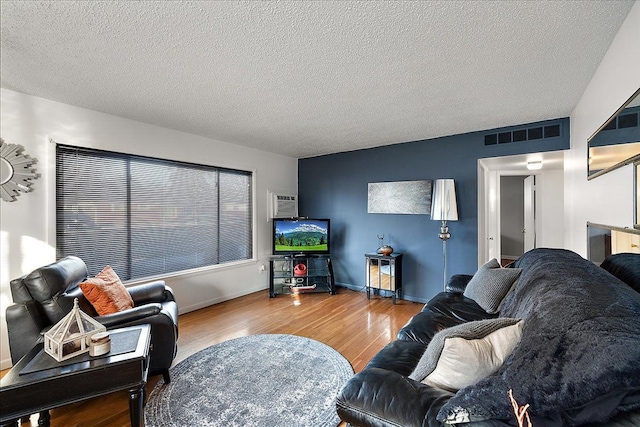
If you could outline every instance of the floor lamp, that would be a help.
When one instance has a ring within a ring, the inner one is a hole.
[[[444,277],[443,286],[446,290],[447,276],[447,272],[446,267],[447,263],[446,242],[451,236],[447,225],[447,221],[457,221],[458,217],[454,181],[453,179],[437,179],[435,181],[431,209],[431,219],[442,221],[440,232],[438,236],[443,241],[443,275]]]

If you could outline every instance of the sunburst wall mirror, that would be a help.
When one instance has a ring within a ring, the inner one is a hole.
[[[23,147],[16,144],[8,144],[0,137],[0,195],[3,201],[10,202],[15,201],[17,196],[22,192],[27,192],[31,191],[32,180],[36,179],[38,175],[32,166],[36,161],[23,153]]]

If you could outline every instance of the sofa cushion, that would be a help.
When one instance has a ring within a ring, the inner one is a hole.
[[[608,256],[601,264],[601,267],[627,284],[635,290],[635,291],[640,292],[640,254],[632,253],[619,253]]]
[[[421,343],[426,347],[432,339],[435,334],[444,329],[464,323],[465,322],[453,317],[429,311],[421,311],[411,318],[411,319],[397,334],[397,340],[402,341],[413,341]]]
[[[498,371],[475,384],[461,390],[444,405],[438,415],[438,421],[453,423],[455,419],[467,419],[471,421],[494,420],[511,420],[514,414],[505,393],[511,388],[521,405],[530,404],[529,413],[541,419],[558,421],[546,425],[578,425],[582,423],[606,422],[618,412],[633,411],[640,407],[640,294],[599,267],[572,252],[559,249],[535,249],[523,255],[515,264],[523,271],[516,288],[506,297],[500,315],[525,319],[526,326],[523,330],[520,343]]]
[[[414,370],[426,348],[427,344],[415,341],[395,340],[388,344],[373,357],[366,365],[364,369],[375,368],[381,368],[386,370],[395,372],[406,377]]]
[[[486,313],[475,301],[465,297],[461,293],[441,292],[424,305],[421,311],[411,318],[409,322],[399,331],[396,337],[399,340],[407,340],[420,342],[426,345],[430,342],[434,335],[441,330],[467,322],[498,317],[495,315]]]
[[[495,258],[479,268],[467,285],[463,295],[473,300],[488,313],[497,313],[503,300],[521,273],[521,269],[517,268],[502,268]]]
[[[426,303],[422,309],[423,312],[432,312],[460,321],[456,323],[461,323],[498,317],[498,314],[489,314],[472,299],[466,297],[462,294],[446,292],[439,293]]]
[[[450,277],[445,287],[445,291],[451,293],[458,293],[463,294],[468,283],[473,276],[466,274],[455,274]]]
[[[413,372],[408,377],[420,382],[427,379],[426,383],[451,391],[456,391],[463,387],[474,383],[497,370],[519,341],[523,322],[518,319],[498,318],[464,323],[438,332],[432,339]]]
[[[88,278],[79,285],[83,293],[95,309],[97,313],[101,316],[118,312],[133,308],[134,304],[132,299],[116,273],[108,264],[104,269],[93,278]]]

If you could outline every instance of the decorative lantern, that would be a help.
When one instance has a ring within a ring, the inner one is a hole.
[[[72,311],[62,319],[47,332],[45,333],[44,348],[46,353],[50,355],[59,362],[76,356],[89,351],[91,336],[97,333],[106,331],[105,326],[101,324],[79,309],[77,297],[76,297]]]

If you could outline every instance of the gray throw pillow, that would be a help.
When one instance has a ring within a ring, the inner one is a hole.
[[[506,318],[496,318],[465,323],[445,329],[435,334],[409,378],[419,381],[423,381],[433,373],[437,368],[448,369],[452,366],[449,360],[443,362],[441,367],[439,363],[448,340],[452,341],[458,338],[469,341],[470,346],[462,351],[470,350],[474,345],[473,341],[483,340],[495,333],[499,333],[503,336],[495,335],[478,347],[478,361],[496,359],[495,354],[499,355],[497,359],[501,359],[498,365],[481,369],[484,372],[492,373],[500,367],[503,361],[513,350],[519,341],[524,321],[520,319]],[[481,378],[472,377],[478,372],[471,372],[468,379],[458,379],[454,381],[467,381],[469,386]],[[451,390],[456,388],[449,385],[444,387],[439,382],[433,385]],[[453,343],[452,348],[462,349],[466,346]],[[463,370],[463,366],[458,366],[457,370]],[[438,377],[448,377],[439,373]],[[470,363],[466,359],[464,363]]]
[[[464,296],[473,300],[488,313],[494,314],[498,312],[502,302],[520,275],[522,270],[518,268],[502,268],[495,258],[479,268],[467,285],[464,292]]]

